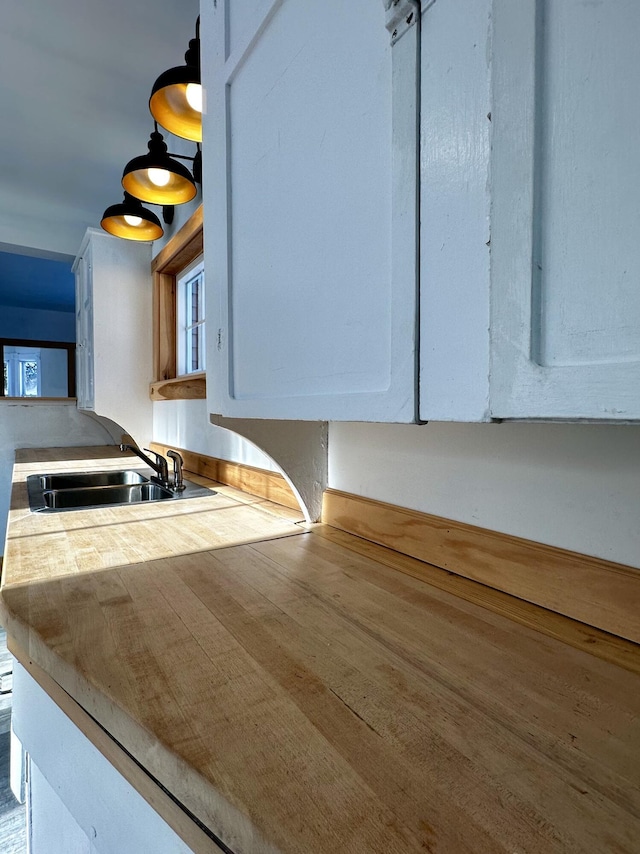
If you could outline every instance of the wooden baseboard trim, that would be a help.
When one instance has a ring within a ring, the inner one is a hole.
[[[232,462],[179,448],[174,448],[183,456],[185,471],[194,473],[253,495],[295,510],[300,510],[300,505],[287,481],[281,474],[239,463]],[[153,442],[150,446],[151,449],[165,455],[171,446]]]
[[[623,638],[640,643],[640,570],[592,557],[339,491],[328,489],[324,494],[322,521],[331,526],[517,597]]]

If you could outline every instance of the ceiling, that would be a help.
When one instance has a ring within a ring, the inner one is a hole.
[[[4,252],[0,252],[0,306],[57,311],[74,311],[75,303],[75,283],[69,262]]]
[[[122,200],[121,176],[124,165],[133,157],[144,153],[153,122],[148,110],[149,93],[157,76],[167,68],[182,64],[189,40],[194,34],[199,0],[2,0],[0,7],[0,124],[0,250],[37,255],[66,262],[77,253],[86,227],[98,227],[103,209]],[[167,134],[168,150],[193,155],[196,146]]]

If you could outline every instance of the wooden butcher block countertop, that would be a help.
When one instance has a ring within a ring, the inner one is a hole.
[[[2,616],[13,644],[69,694],[199,822],[235,854],[286,852],[301,854],[402,854],[406,852],[534,854],[640,852],[640,668],[633,643],[624,645],[625,668],[393,568],[393,554],[322,525],[308,532],[291,512],[223,488],[211,497],[143,506],[44,514],[29,514],[24,479],[28,473],[131,466],[131,461],[109,448],[18,451],[3,579]],[[205,838],[199,851],[221,851]]]

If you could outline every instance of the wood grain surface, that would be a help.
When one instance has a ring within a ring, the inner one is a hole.
[[[262,469],[244,464],[233,462],[178,448],[184,460],[185,471],[197,473],[223,484],[229,485],[245,493],[259,496],[292,509],[300,510],[299,503],[287,481],[279,472]],[[151,442],[152,449],[164,454],[170,446]]]
[[[25,479],[28,474],[84,470],[101,470],[145,467],[137,456],[123,454],[113,445],[96,448],[73,449],[23,450],[17,452],[5,557],[14,581],[27,582],[92,570],[97,570],[272,537],[299,534],[301,529],[294,523],[302,518],[301,512],[284,518],[282,512],[274,513],[270,502],[239,495],[235,490],[216,484],[209,484],[216,493],[202,498],[54,513],[30,513]],[[201,478],[191,477],[194,481],[203,482]]]
[[[160,272],[174,275],[180,272],[198,256],[203,253],[203,208],[201,204],[181,228],[167,243],[153,260],[150,268],[153,273]]]
[[[175,377],[177,372],[176,336],[177,324],[176,299],[176,282],[174,274],[156,273],[153,277],[152,311],[153,325],[153,376],[155,381],[163,381]]]
[[[382,564],[418,579],[430,585],[504,616],[538,632],[561,641],[623,668],[640,675],[640,646],[617,636],[580,622],[462,576],[408,556],[325,524],[314,526],[313,532],[358,554],[369,558],[376,564]]]
[[[150,384],[150,400],[201,399],[206,399],[206,376],[204,372],[197,374],[193,374],[155,382]]]
[[[8,554],[1,612],[12,640],[191,812],[236,853],[383,854],[430,851],[439,854],[554,854],[637,854],[640,835],[640,676],[510,618],[396,569],[337,540],[294,526],[299,534],[137,560],[110,541],[111,558],[101,563],[91,553],[89,530],[84,550],[70,544],[68,530],[44,532],[56,554],[41,550],[37,569],[22,551]],[[267,512],[254,504],[246,504],[241,535]],[[184,531],[195,525],[198,546],[207,535],[196,512],[182,517]],[[25,518],[11,522],[11,539],[30,538]],[[124,519],[110,521],[117,544]],[[62,555],[69,548],[75,553],[73,573]],[[215,516],[232,512],[226,496]]]
[[[219,854],[224,851],[209,834],[136,762],[90,715],[13,641],[12,653],[33,678],[75,725],[109,761],[116,769],[142,796],[155,811],[167,818],[169,824],[183,841],[194,851],[209,854]],[[0,841],[4,841],[6,835],[4,831],[5,814],[0,822]],[[16,849],[15,854],[25,854],[26,842]],[[7,852],[3,848],[3,854],[14,854],[11,850]]]
[[[323,498],[323,521],[332,526],[471,579],[640,644],[640,570],[589,556],[336,490],[327,489]]]

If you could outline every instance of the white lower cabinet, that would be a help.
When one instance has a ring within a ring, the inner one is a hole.
[[[202,8],[202,64],[207,94],[204,190],[208,320],[209,412],[235,417],[372,421],[531,419],[631,420],[640,418],[640,165],[635,155],[640,137],[640,116],[634,100],[640,78],[634,35],[640,27],[640,6],[634,0],[588,3],[577,0],[447,0],[428,2],[367,0],[297,3],[293,0],[221,1]]]
[[[141,445],[150,442],[152,434],[152,406],[149,397],[149,385],[152,379],[152,317],[151,244],[134,242],[116,238],[100,230],[88,229],[73,267],[76,279],[77,361],[77,386],[78,408],[94,412],[113,421]]]

